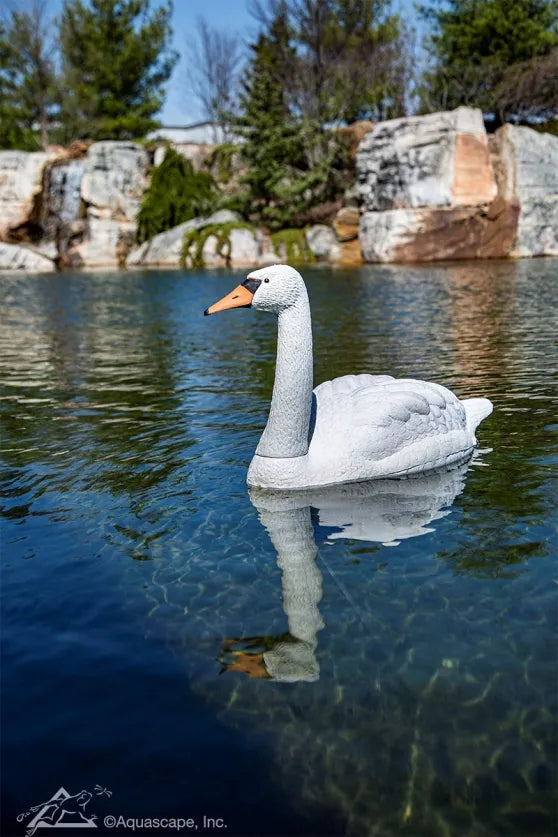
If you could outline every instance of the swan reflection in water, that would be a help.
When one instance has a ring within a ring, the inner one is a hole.
[[[315,655],[318,631],[324,626],[318,607],[322,594],[322,574],[316,562],[318,555],[312,519],[314,509],[320,526],[328,528],[328,540],[346,538],[395,546],[403,540],[432,532],[431,523],[448,515],[453,502],[463,489],[469,462],[460,467],[400,480],[377,480],[314,490],[282,492],[250,489],[250,498],[277,552],[277,562],[282,572],[283,607],[288,621],[288,633],[277,636],[225,640],[221,659],[223,670],[241,672],[251,677],[287,682],[316,681],[319,677],[319,665]]]

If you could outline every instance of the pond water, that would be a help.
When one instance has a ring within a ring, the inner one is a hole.
[[[480,449],[468,468],[413,481],[386,483],[293,501],[247,493],[246,469],[266,419],[274,372],[276,321],[256,311],[236,310],[205,319],[202,311],[240,281],[233,272],[150,272],[1,277],[3,656],[3,835],[24,835],[39,806],[63,787],[70,796],[90,791],[80,811],[105,833],[104,817],[192,819],[179,833],[246,835],[405,835],[431,837],[555,834],[556,827],[556,649],[558,580],[552,468],[556,461],[555,348],[558,260],[305,270],[313,313],[316,381],[364,371],[438,381],[463,396],[488,395],[496,409],[478,430]],[[80,813],[60,805],[43,814],[76,823]]]

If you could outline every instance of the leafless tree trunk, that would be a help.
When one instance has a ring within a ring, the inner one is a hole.
[[[206,20],[200,17],[197,22],[195,39],[188,49],[190,60],[187,79],[188,85],[200,103],[207,119],[219,125],[226,136],[230,117],[237,109],[238,101],[238,77],[243,58],[243,46],[238,35],[221,32],[215,28],[210,27]]]

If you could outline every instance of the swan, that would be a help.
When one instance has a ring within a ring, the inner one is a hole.
[[[269,417],[248,470],[247,482],[250,487],[277,490],[311,488],[384,478],[399,478],[460,463],[468,459],[477,445],[475,434],[478,424],[494,409],[487,398],[458,399],[456,395],[441,385],[412,379],[395,379],[389,375],[358,374],[341,377],[322,383],[313,390],[313,363],[311,317],[307,289],[299,272],[287,265],[273,265],[253,271],[242,284],[203,312],[206,316],[232,308],[249,307],[278,316],[278,334],[276,371]]]

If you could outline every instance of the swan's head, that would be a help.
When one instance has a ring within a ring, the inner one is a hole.
[[[278,314],[282,311],[294,305],[299,300],[307,297],[306,287],[300,274],[293,268],[287,265],[274,265],[256,270],[250,273],[245,282],[238,286],[229,294],[205,310],[204,314],[208,315],[227,309],[239,307],[249,307]]]

